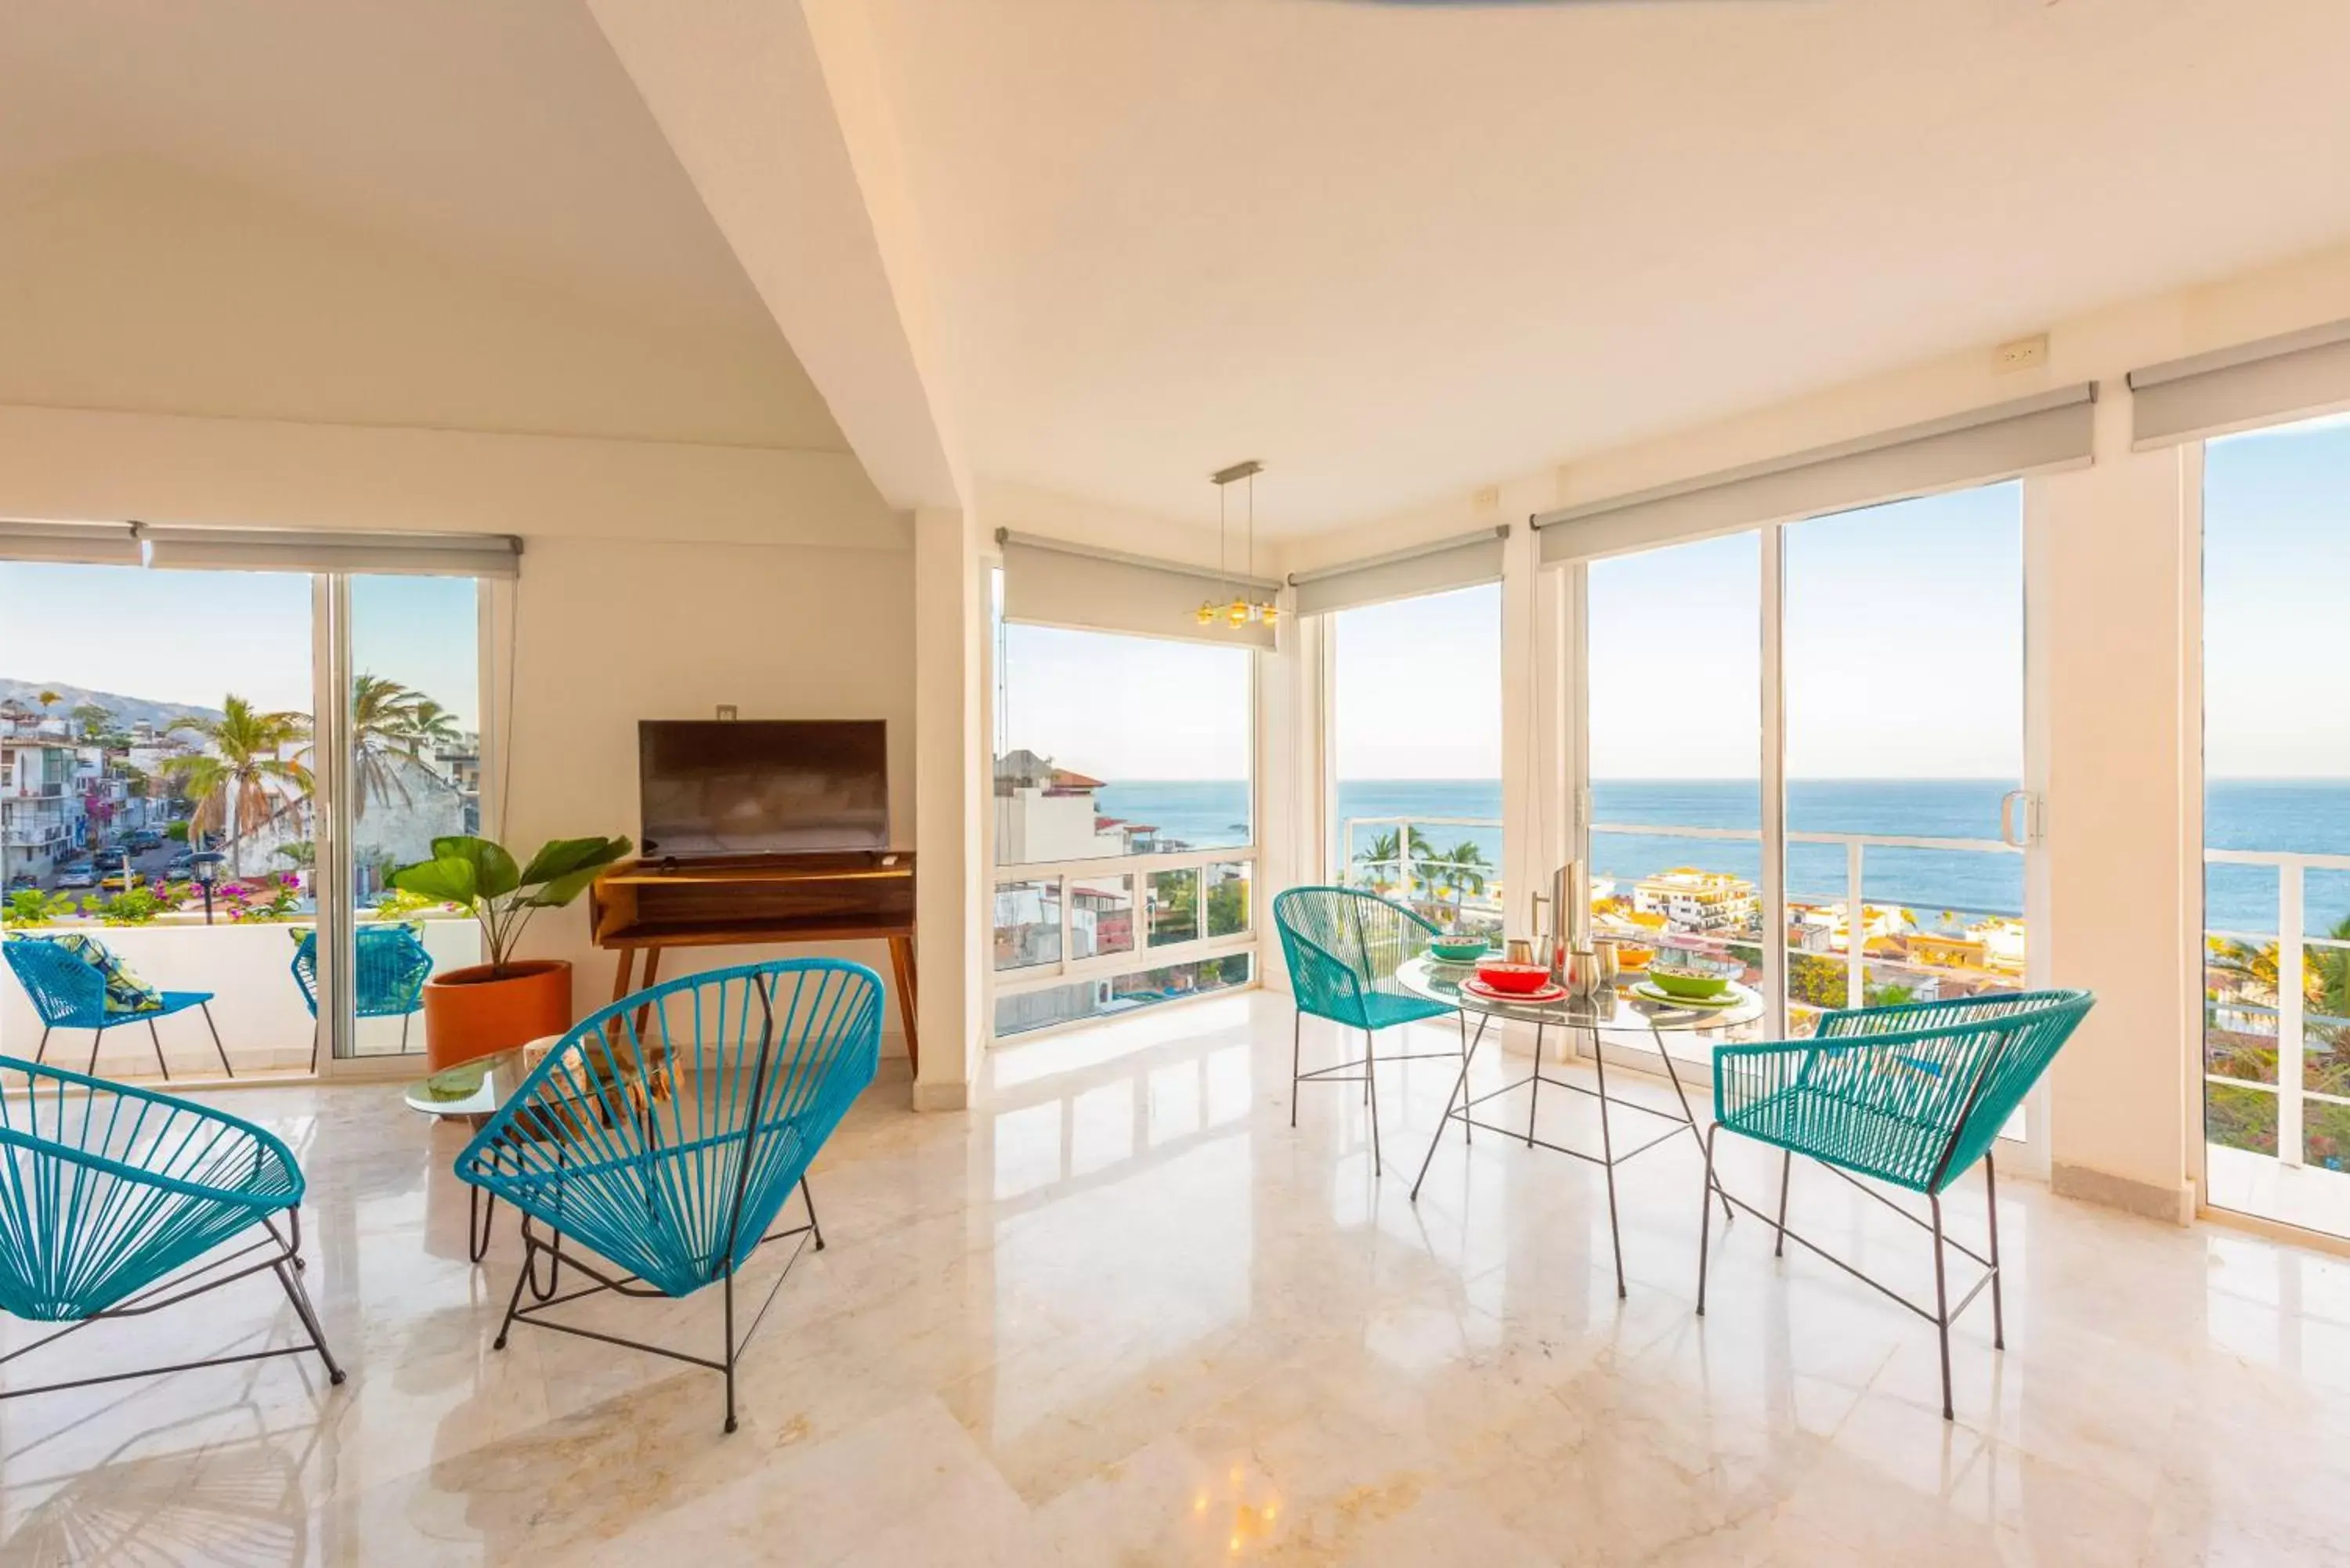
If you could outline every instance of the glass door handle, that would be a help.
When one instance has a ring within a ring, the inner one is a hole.
[[[2000,811],[2000,837],[2002,842],[2018,848],[2029,848],[2038,835],[2034,797],[2027,790],[2018,789],[2005,793],[2002,797]],[[2018,805],[2022,807],[2022,830],[2018,833]]]

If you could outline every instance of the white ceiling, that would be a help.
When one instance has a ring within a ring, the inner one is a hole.
[[[844,449],[838,431],[583,5],[566,0],[47,0],[0,8],[0,400]]]
[[[1377,514],[1641,437],[2335,241],[2350,232],[2350,5],[2341,0],[1629,0],[1544,6],[1386,6],[1326,0],[872,0],[958,418],[979,473],[1180,518],[1212,515],[1211,468],[1261,457],[1260,526],[1296,531]]]

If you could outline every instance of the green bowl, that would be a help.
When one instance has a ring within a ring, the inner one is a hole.
[[[1449,962],[1470,962],[1486,955],[1490,950],[1490,943],[1483,937],[1435,937],[1430,940],[1430,950],[1440,960]]]
[[[1727,989],[1729,982],[1726,977],[1693,969],[1652,962],[1646,971],[1648,981],[1666,994],[1678,998],[1696,1000],[1707,1000],[1719,996]]]

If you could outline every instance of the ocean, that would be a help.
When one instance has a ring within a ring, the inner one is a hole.
[[[1788,785],[1790,831],[1991,839],[1998,837],[2000,799],[2010,785],[1985,780],[1793,780]],[[2350,855],[2350,780],[2217,780],[2206,791],[2206,842],[2215,847]],[[1929,926],[1942,913],[2021,915],[2023,898],[2022,857],[2016,855],[1872,847],[1864,856],[1864,894],[1872,901],[1909,907]],[[1241,781],[1134,781],[1105,785],[1098,799],[1105,814],[1156,825],[1165,834],[1202,848],[1249,842],[1247,786]],[[1750,781],[1601,780],[1593,784],[1596,820],[1633,825],[1754,829],[1760,822],[1760,786]],[[1337,817],[1499,818],[1502,791],[1499,780],[1348,780],[1338,784]],[[1633,834],[1597,834],[1593,844],[1594,875],[1626,882],[1685,864],[1759,877],[1759,844]],[[2272,867],[2221,865],[2207,868],[2207,926],[2251,935],[2273,931],[2277,923],[2277,875]],[[1794,843],[1789,848],[1789,890],[1800,899],[1840,901],[1846,884],[1844,846]],[[2350,917],[2350,871],[2310,870],[2304,881],[2305,934],[2322,936]],[[1498,866],[1501,830],[1430,826],[1422,831],[1442,849],[1470,839]],[[1357,827],[1356,855],[1392,825]]]

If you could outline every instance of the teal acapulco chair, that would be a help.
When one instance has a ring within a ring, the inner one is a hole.
[[[27,1321],[69,1324],[0,1356],[0,1367],[99,1321],[138,1318],[263,1272],[274,1272],[308,1338],[303,1343],[21,1388],[0,1388],[0,1398],[279,1355],[317,1352],[336,1385],[344,1381],[298,1276],[304,1176],[285,1144],[257,1126],[177,1097],[8,1057],[0,1057],[0,1311]]]
[[[1994,1347],[2004,1348],[1993,1142],[2094,1002],[2090,992],[2064,989],[1825,1013],[1812,1040],[1721,1046],[1714,1058],[1714,1122],[1705,1139],[1705,1189],[1773,1225],[1776,1254],[1790,1238],[1935,1324],[1939,1338],[1943,1415],[1952,1418],[1950,1325],[1988,1284],[1992,1303]],[[1931,1312],[1786,1227],[1788,1186],[1796,1155],[1814,1160],[1932,1234],[1936,1302]],[[1775,1220],[1722,1190],[1713,1173],[1714,1134],[1724,1129],[1782,1149],[1782,1181]],[[1946,1237],[1942,1210],[1944,1193],[1979,1160],[1984,1168],[1988,1222],[1988,1256]],[[1951,1305],[1945,1244],[1983,1267],[1983,1274]],[[1925,1196],[1930,1218],[1920,1219],[1859,1178]],[[1704,1314],[1711,1203],[1703,1203],[1697,1312]]]
[[[1425,952],[1437,927],[1405,907],[1360,889],[1311,885],[1284,890],[1274,898],[1274,918],[1294,995],[1292,1126],[1295,1127],[1297,1086],[1305,1081],[1361,1082],[1370,1114],[1375,1175],[1381,1172],[1374,1064],[1439,1055],[1458,1059],[1467,1048],[1452,1052],[1375,1054],[1374,1036],[1388,1027],[1458,1014],[1454,1008],[1412,993],[1398,981],[1397,971],[1404,962]],[[1302,1071],[1302,1019],[1309,1014],[1366,1033],[1365,1056],[1309,1073]]]
[[[664,982],[613,1002],[570,1030],[458,1157],[458,1176],[519,1210],[526,1251],[494,1345],[503,1349],[516,1321],[658,1354],[725,1375],[727,1431],[735,1429],[735,1276],[763,1243],[799,1235],[824,1245],[806,1182],[808,1164],[877,1071],[882,1006],[879,977],[863,964],[811,958],[735,966]],[[724,1354],[718,1359],[605,1334],[545,1316],[567,1303],[607,1292],[632,1297],[684,1298],[714,1284],[724,1293]],[[595,1282],[521,1304],[541,1251]],[[795,1188],[808,1205],[806,1224],[769,1231]],[[566,1240],[586,1247],[594,1261],[559,1251]]]
[[[94,1073],[104,1033],[110,1029],[143,1023],[147,1025],[162,1078],[171,1078],[156,1021],[192,1009],[202,1012],[225,1075],[235,1076],[208,1006],[214,992],[161,991],[151,993],[152,1005],[111,1011],[106,1006],[108,976],[97,964],[59,941],[14,932],[0,943],[0,951],[29,995],[43,1026],[35,1062],[44,1061],[50,1033],[58,1028],[92,1030],[93,1037],[88,1071]],[[83,943],[108,962],[115,961],[101,945],[86,937]]]
[[[355,930],[357,1015],[361,1018],[398,1016],[401,1018],[401,1053],[406,1054],[410,1017],[422,1007],[423,990],[435,966],[417,930],[405,924],[363,926]],[[310,1071],[317,1072],[318,1049],[317,970],[317,937],[314,929],[302,934],[290,970],[315,1023]]]

